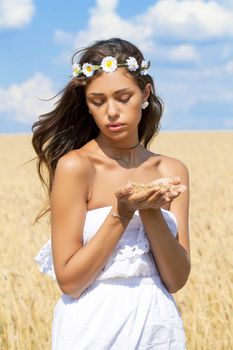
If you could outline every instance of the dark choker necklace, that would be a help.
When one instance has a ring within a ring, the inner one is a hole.
[[[124,150],[130,150],[135,148],[140,145],[140,143],[139,141],[136,145],[131,147],[127,148],[116,147],[116,148]]]
[[[122,150],[129,150],[134,149],[140,145],[140,141],[135,145],[131,147],[127,148],[124,148],[112,145],[104,145],[98,144],[100,143],[96,140],[95,140],[99,146],[109,147],[112,148],[116,148]]]

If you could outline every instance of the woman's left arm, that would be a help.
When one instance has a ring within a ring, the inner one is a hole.
[[[174,175],[175,176],[182,176],[182,184],[187,185],[187,190],[179,194],[176,198],[171,201],[170,210],[176,217],[178,225],[178,231],[176,239],[171,233],[160,209],[154,209],[152,208],[140,210],[139,211],[150,245],[160,276],[167,289],[171,293],[175,293],[185,285],[189,275],[191,267],[188,220],[189,214],[189,175],[187,167],[181,162],[175,159],[169,159],[167,166],[168,165]]]

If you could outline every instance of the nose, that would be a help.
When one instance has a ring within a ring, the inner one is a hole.
[[[107,114],[110,119],[114,119],[118,117],[119,115],[119,111],[115,103],[113,102],[115,101],[108,101],[107,108]]]

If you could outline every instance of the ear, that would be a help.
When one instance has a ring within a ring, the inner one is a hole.
[[[142,93],[143,98],[143,102],[147,101],[151,92],[151,84],[149,83],[147,83]]]

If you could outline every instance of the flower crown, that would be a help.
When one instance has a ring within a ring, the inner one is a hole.
[[[90,63],[84,63],[81,68],[81,65],[76,63],[75,62],[72,66],[73,70],[73,77],[79,76],[82,72],[86,77],[90,77],[94,75],[95,71],[101,69],[106,72],[113,72],[118,68],[116,67],[121,67],[125,66],[127,67],[129,71],[135,71],[139,70],[141,75],[145,75],[148,74],[148,70],[150,66],[150,61],[142,60],[140,67],[137,61],[134,57],[128,57],[128,58],[125,63],[117,63],[117,59],[111,56],[106,56],[108,57],[103,58],[100,65],[93,65]]]

